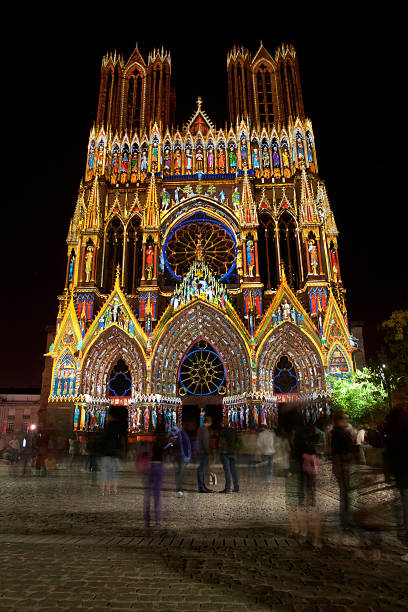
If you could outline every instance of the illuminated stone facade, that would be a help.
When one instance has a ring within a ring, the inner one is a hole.
[[[229,124],[221,126],[204,111],[202,98],[180,132],[174,128],[175,100],[171,79],[171,55],[162,49],[143,58],[137,47],[127,62],[119,55],[103,57],[97,120],[90,132],[86,168],[68,233],[65,290],[60,297],[56,336],[47,354],[50,383],[47,418],[56,423],[55,415],[64,413],[76,429],[95,429],[104,424],[106,406],[113,403],[128,405],[131,432],[152,429],[162,418],[168,423],[181,419],[182,405],[193,404],[203,410],[208,403],[229,405],[237,398],[244,405],[259,401],[268,408],[285,399],[325,397],[327,390],[325,376],[329,372],[341,375],[352,371],[354,342],[349,330],[337,246],[338,233],[323,179],[319,175],[313,127],[304,110],[295,48],[281,45],[273,56],[261,45],[254,57],[245,48],[232,48],[227,57]]]

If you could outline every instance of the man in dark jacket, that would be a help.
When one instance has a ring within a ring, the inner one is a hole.
[[[342,529],[348,529],[350,525],[349,515],[350,511],[350,494],[351,490],[350,479],[350,462],[353,451],[353,441],[347,430],[349,420],[347,415],[340,411],[334,414],[334,424],[331,437],[331,448],[333,473],[337,481],[339,487],[340,505],[340,524]]]
[[[225,475],[225,486],[221,493],[229,493],[231,485],[231,476],[232,476],[234,488],[233,492],[239,492],[239,483],[238,474],[236,468],[237,433],[235,429],[223,427],[220,434],[219,441],[219,449],[222,463]]]
[[[125,427],[120,414],[111,407],[108,412],[106,423],[100,441],[100,452],[101,456],[99,461],[100,469],[101,491],[102,495],[110,494],[112,489],[114,494],[118,494],[118,476],[119,458],[123,458],[126,440],[125,439]]]
[[[198,429],[197,436],[199,463],[197,473],[198,487],[199,493],[212,493],[213,491],[207,488],[205,484],[205,475],[208,467],[210,450],[210,442],[209,444],[210,434],[209,429],[212,424],[212,419],[210,416],[206,416],[203,425]]]

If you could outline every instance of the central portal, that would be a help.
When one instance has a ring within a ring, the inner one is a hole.
[[[182,360],[179,368],[178,379],[179,394],[183,397],[183,427],[192,433],[200,426],[200,415],[204,414],[212,417],[214,428],[219,428],[223,419],[222,397],[226,390],[226,373],[224,363],[215,348],[207,340],[201,339],[190,347]]]

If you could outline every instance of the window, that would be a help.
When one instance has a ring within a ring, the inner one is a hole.
[[[14,430],[14,422],[8,422],[7,425],[7,431],[9,432],[13,432]]]
[[[274,113],[272,99],[272,86],[270,69],[266,66],[263,63],[259,68],[256,75],[257,97],[259,116],[261,124],[266,124],[272,125],[274,122]]]

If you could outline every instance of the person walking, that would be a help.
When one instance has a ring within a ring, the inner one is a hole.
[[[197,440],[199,461],[199,465],[197,470],[198,490],[201,493],[211,493],[214,492],[205,485],[205,476],[208,468],[210,449],[210,434],[209,429],[212,424],[212,420],[211,416],[206,416],[203,425],[198,429],[197,436]]]
[[[101,491],[102,495],[108,495],[112,492],[118,494],[118,478],[119,458],[123,455],[123,451],[125,442],[123,425],[117,412],[111,407],[108,412],[106,420],[106,424],[100,440],[100,452],[101,454],[99,462],[100,468],[100,475]]]
[[[11,457],[10,459],[10,463],[14,464],[18,462],[20,450],[20,443],[16,436],[15,436],[10,440],[9,445],[10,449],[11,449],[10,453]]]
[[[174,425],[171,430],[171,443],[174,447],[176,464],[176,489],[178,497],[183,497],[184,493],[183,488],[184,473],[192,455],[190,438],[188,434],[183,430],[181,425]]]
[[[333,427],[331,435],[331,452],[333,473],[337,481],[339,488],[340,504],[339,508],[340,520],[340,525],[343,530],[350,529],[351,490],[350,473],[350,464],[354,446],[352,438],[348,430],[348,417],[343,411],[334,412],[333,423]]]
[[[72,470],[75,464],[77,452],[78,452],[78,442],[74,436],[73,436],[68,439],[69,446],[68,452],[69,454],[69,469]]]
[[[219,493],[230,493],[231,485],[231,475],[233,482],[233,492],[239,492],[239,481],[236,466],[236,452],[238,440],[236,429],[228,428],[224,426],[221,430],[219,440],[219,450],[225,476],[225,488]]]
[[[269,429],[265,426],[262,426],[261,430],[258,436],[258,446],[260,454],[265,465],[265,469],[266,479],[267,486],[271,486],[273,477],[273,463],[275,451],[275,433],[273,429]]]
[[[155,440],[153,444],[151,462],[146,474],[144,497],[144,517],[146,529],[150,529],[151,513],[151,499],[153,496],[154,502],[156,526],[160,526],[161,520],[161,490],[164,473],[164,468],[163,461],[165,449],[169,446],[167,442],[167,432],[166,434],[164,422],[157,423]]]

